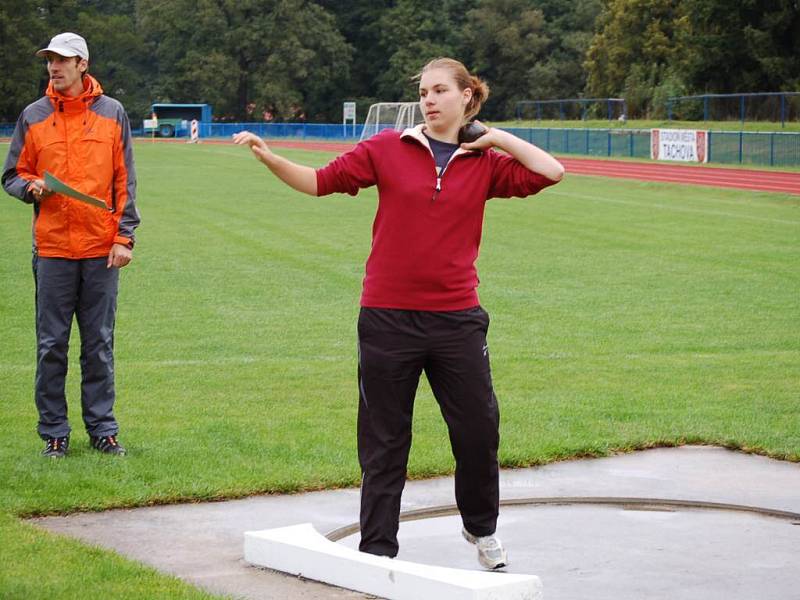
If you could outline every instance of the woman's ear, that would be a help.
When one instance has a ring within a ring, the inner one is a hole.
[[[467,106],[471,100],[473,95],[473,92],[471,88],[465,88],[462,93],[462,102],[464,106]]]

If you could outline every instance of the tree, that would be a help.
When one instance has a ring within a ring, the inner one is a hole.
[[[90,53],[90,71],[101,83],[106,93],[120,100],[134,119],[140,116],[149,102],[145,64],[147,53],[140,36],[135,32],[133,0],[65,0],[60,2],[24,0],[20,2],[0,0],[0,48],[0,64],[5,75],[0,84],[0,120],[11,120],[25,105],[44,93],[48,79],[44,60],[35,56],[35,51],[46,46],[53,35],[65,31],[73,31],[82,35],[87,41]]]
[[[653,97],[658,96],[660,86],[668,87],[673,94],[683,91],[683,68],[687,56],[685,45],[689,29],[689,20],[682,3],[669,0],[607,0],[600,21],[600,28],[588,50],[585,65],[587,72],[587,91],[590,96],[606,97],[625,96],[630,114],[643,114],[654,109],[663,111],[663,105],[654,106]]]
[[[362,105],[368,105],[380,101],[375,83],[384,72],[388,64],[385,50],[381,45],[386,23],[380,19],[394,4],[393,0],[322,0],[318,3],[335,16],[338,29],[353,49],[352,61],[349,80],[345,82],[341,91],[346,99],[355,101]]]
[[[685,45],[691,49],[685,65],[686,82],[697,92],[717,92],[797,91],[800,83],[800,4],[795,0],[750,0],[734,3],[717,0],[682,0],[690,23]]]
[[[542,11],[544,18],[544,34],[549,39],[549,43],[542,56],[529,70],[530,80],[535,87],[524,91],[531,98],[549,99],[562,98],[575,98],[582,94],[586,84],[586,73],[582,65],[594,33],[595,23],[602,7],[600,0],[539,0],[534,4]]]
[[[0,0],[0,69],[4,75],[0,79],[0,121],[7,122],[16,121],[22,109],[39,97],[47,78],[42,59],[35,57],[35,51],[47,44],[47,33],[45,23],[37,14],[33,0]]]
[[[537,72],[536,66],[544,61],[551,42],[545,31],[545,19],[542,10],[534,7],[534,3],[527,0],[481,0],[476,8],[468,12],[465,30],[466,46],[472,50],[472,65],[482,78],[487,79],[491,88],[491,94],[481,115],[502,118],[514,114],[516,102],[527,97],[542,97],[535,77],[541,76],[541,71]]]
[[[412,80],[425,64],[432,59],[445,56],[463,60],[464,55],[462,32],[468,8],[475,4],[472,0],[444,0],[435,4],[421,0],[398,0],[396,4],[380,17],[380,28],[383,33],[379,45],[384,56],[384,64],[374,83],[377,97],[385,101],[412,100],[417,98],[416,84]]]
[[[334,17],[317,4],[303,0],[180,0],[163,4],[160,0],[139,0],[138,13],[141,26],[153,45],[158,64],[155,92],[159,100],[177,102],[210,102],[216,113],[242,120],[268,110],[281,118],[288,119],[307,114],[329,119],[342,95],[342,89],[348,77],[352,50],[337,30]]]
[[[800,82],[800,4],[795,0],[745,0],[733,3],[723,0],[606,0],[598,29],[587,55],[586,66],[588,73],[587,92],[601,96],[624,95],[632,112],[662,114],[667,96],[693,94],[780,91],[796,91]]]

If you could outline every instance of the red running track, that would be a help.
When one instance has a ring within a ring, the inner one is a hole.
[[[559,158],[569,173],[675,183],[776,192],[800,195],[800,173],[759,170],[649,163],[571,158]]]
[[[775,192],[800,195],[800,173],[746,169],[726,168],[672,164],[635,162],[612,160],[559,157],[568,174],[589,175],[650,181],[676,183],[750,190]],[[352,148],[353,144],[343,143],[311,142],[292,142],[271,140],[269,144],[278,147],[339,152],[343,152]]]

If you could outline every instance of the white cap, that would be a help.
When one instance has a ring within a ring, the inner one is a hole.
[[[73,57],[77,56],[88,60],[89,56],[88,47],[84,38],[77,34],[69,32],[65,32],[57,35],[52,38],[47,48],[44,48],[36,52],[36,56],[44,56],[46,52],[52,52],[64,57]]]

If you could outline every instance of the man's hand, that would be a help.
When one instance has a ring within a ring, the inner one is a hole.
[[[34,197],[34,199],[38,202],[44,198],[54,193],[48,188],[47,188],[43,179],[35,179],[30,182],[28,186],[28,191],[30,191]]]
[[[108,256],[107,268],[122,268],[131,262],[132,258],[132,249],[125,245],[114,243]]]

